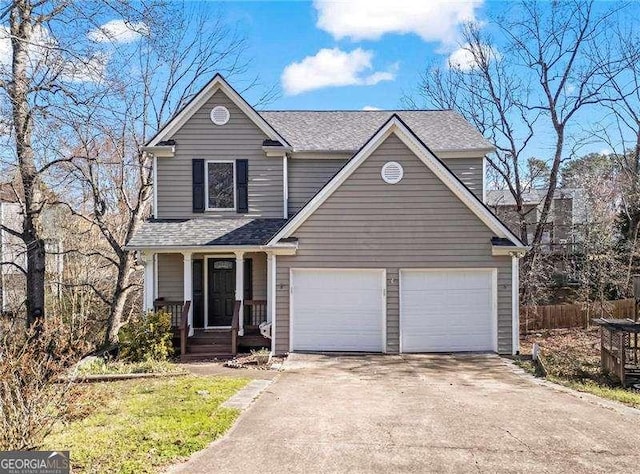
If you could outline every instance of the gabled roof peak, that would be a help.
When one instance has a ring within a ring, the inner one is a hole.
[[[155,146],[159,143],[172,137],[184,124],[190,118],[219,90],[220,90],[258,126],[270,139],[279,141],[286,145],[290,144],[234,89],[218,71],[213,77],[199,92],[166,123],[145,146]]]

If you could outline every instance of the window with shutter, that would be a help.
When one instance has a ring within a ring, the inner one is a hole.
[[[236,206],[235,199],[235,181],[236,181],[234,161],[208,161],[206,177],[207,183],[207,209],[212,210],[235,210]]]

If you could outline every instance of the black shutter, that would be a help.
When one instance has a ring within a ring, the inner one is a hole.
[[[204,319],[204,288],[203,259],[198,260],[193,260],[192,265],[192,289],[193,293],[192,297],[193,319],[193,328],[205,328]]]
[[[195,213],[203,213],[205,209],[205,168],[203,159],[192,159],[192,189],[193,197],[192,195],[193,211]]]
[[[236,160],[236,175],[237,197],[237,213],[244,213],[248,212],[248,160]]]

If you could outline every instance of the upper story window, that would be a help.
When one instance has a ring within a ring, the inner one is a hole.
[[[207,191],[207,208],[210,210],[235,210],[236,206],[235,199],[235,184],[236,180],[235,173],[235,165],[234,161],[207,161],[206,175],[207,181],[206,187]]]

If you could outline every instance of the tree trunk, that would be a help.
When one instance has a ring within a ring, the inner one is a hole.
[[[535,252],[539,246],[545,229],[551,206],[557,185],[557,179],[561,162],[564,142],[564,127],[558,124],[555,125],[557,133],[556,145],[553,163],[550,172],[548,188],[540,215],[540,221],[536,228],[532,244],[532,251]]]
[[[26,293],[27,325],[31,325],[39,318],[44,316],[45,300],[45,252],[44,243],[39,234],[38,219],[41,209],[39,190],[39,178],[35,163],[32,141],[33,125],[28,95],[29,89],[28,64],[29,66],[28,47],[32,42],[33,28],[31,16],[32,6],[28,0],[14,2],[11,8],[10,17],[11,40],[13,53],[12,64],[12,84],[8,87],[12,105],[12,111],[19,171],[23,195],[23,218],[22,239],[26,247],[27,264],[26,273]]]
[[[118,274],[113,296],[106,328],[104,344],[107,346],[118,342],[118,333],[124,322],[124,311],[128,296],[131,290],[131,286],[130,281],[134,265],[132,252],[125,252],[119,263]]]

